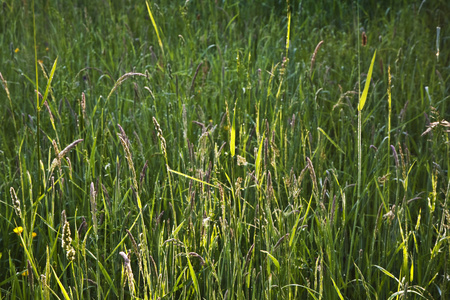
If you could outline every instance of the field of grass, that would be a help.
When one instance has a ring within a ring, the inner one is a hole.
[[[447,0],[421,1],[276,1],[200,0],[172,1],[2,0],[0,14],[0,299],[450,299],[450,21],[450,5]]]

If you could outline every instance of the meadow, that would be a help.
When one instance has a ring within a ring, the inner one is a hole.
[[[450,5],[447,0],[421,1],[318,1],[276,0],[253,1],[203,0],[170,1],[2,0],[0,12],[0,299],[450,299],[450,42],[449,25]]]

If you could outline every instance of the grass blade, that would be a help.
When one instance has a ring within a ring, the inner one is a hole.
[[[367,76],[365,86],[358,106],[358,110],[361,111],[363,108],[365,104],[367,97],[370,84],[373,70],[373,67],[376,55],[376,51],[375,50]]]
[[[400,281],[391,273],[385,269],[377,265],[373,265],[377,268],[382,271],[382,272],[390,277],[396,281],[400,284]]]
[[[187,260],[189,268],[189,272],[191,277],[193,281],[194,287],[198,295],[200,295],[199,290],[199,288],[197,278],[194,270],[189,258],[189,254],[187,254]]]
[[[51,84],[52,80],[53,79],[56,68],[58,58],[56,58],[53,64],[49,78],[47,84],[45,92],[42,100],[41,101],[40,106],[41,108],[43,104],[46,100],[47,99]]]
[[[330,141],[333,145],[334,146],[341,152],[345,155],[345,153],[331,138],[326,134],[324,130],[319,127],[317,129]]]
[[[262,136],[258,150],[258,152],[255,164],[256,173],[256,177],[259,181],[259,176],[261,172],[262,153],[262,150],[265,137],[265,134],[262,135],[264,136]]]
[[[344,300],[344,299],[340,291],[332,277],[329,278],[333,281],[332,282],[334,287],[340,299],[340,300]]]
[[[59,279],[54,269],[52,268],[54,267],[51,267],[54,274],[57,282],[59,286],[60,287],[64,297],[64,299],[69,300],[70,300],[70,298],[68,294],[63,285]]]
[[[262,252],[268,255],[268,256],[272,261],[277,268],[278,272],[280,271],[280,265],[277,259],[267,251],[261,250],[260,251]]]
[[[169,168],[169,172],[174,173],[176,174],[187,178],[201,183],[215,188],[219,188],[216,186],[211,184],[196,178],[180,172],[173,170]]]
[[[235,155],[235,148],[236,132],[235,125],[236,107],[237,101],[236,99],[235,106],[233,114],[233,118],[231,130],[230,139],[230,152],[232,157],[236,156]]]
[[[147,0],[146,3],[146,4],[149,15],[150,18],[153,26],[155,30],[158,40],[159,45],[161,49],[163,55],[164,57],[164,51],[162,41],[159,34],[159,31],[153,16],[149,5]]]

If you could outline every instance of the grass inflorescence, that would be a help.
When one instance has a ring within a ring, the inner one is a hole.
[[[0,299],[131,299],[398,299],[447,299],[450,292],[450,139],[449,5],[444,1],[337,2],[333,1],[147,1],[51,1],[4,1],[0,7],[0,99],[0,217]]]

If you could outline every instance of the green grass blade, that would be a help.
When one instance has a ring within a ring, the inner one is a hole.
[[[163,55],[164,57],[164,51],[162,41],[160,37],[158,28],[155,21],[149,5],[147,0],[146,3],[146,4],[149,15],[150,18],[153,26],[155,30],[158,40],[159,45],[161,49]]]
[[[267,254],[268,256],[272,261],[277,268],[278,272],[280,271],[280,265],[278,260],[272,255],[267,251],[261,250],[259,250],[263,253]]]
[[[376,55],[376,50],[375,50],[367,76],[365,86],[358,106],[358,110],[361,111],[363,108],[365,104],[367,97],[370,84],[373,70],[373,67]]]
[[[43,99],[41,101],[40,106],[41,108],[43,104],[46,100],[47,99],[51,84],[51,83],[53,79],[56,68],[58,58],[56,58],[53,64],[49,78],[47,84],[45,92],[43,96]]]
[[[340,300],[344,300],[344,299],[341,293],[334,280],[331,276],[330,278],[332,281],[334,287],[340,299]]]
[[[219,188],[216,186],[211,184],[196,178],[180,172],[173,170],[169,168],[169,170],[170,172],[187,178],[201,183],[215,188]]]
[[[64,299],[69,300],[71,300],[68,294],[63,285],[59,279],[55,271],[51,265],[51,267],[53,272],[55,276],[57,282],[60,288],[62,293],[63,293]]]
[[[400,281],[391,273],[385,269],[377,265],[373,265],[377,268],[382,271],[382,272],[396,281],[400,284]]]
[[[317,129],[330,141],[333,145],[334,146],[341,152],[345,155],[345,153],[331,138],[326,134],[324,130],[319,127]]]
[[[198,295],[200,295],[199,290],[199,288],[197,278],[194,270],[189,258],[189,254],[188,253],[186,258],[187,258],[189,269],[190,275],[193,281],[194,287]]]
[[[297,287],[302,288],[307,290],[307,291],[313,299],[318,300],[318,299],[314,294],[314,293],[319,294],[318,292],[306,286],[297,284],[288,284],[290,285],[283,286],[282,289],[290,287]]]
[[[301,218],[301,213],[299,213],[296,220],[294,225],[291,231],[289,243],[289,247],[292,247],[292,243],[293,243],[297,228],[299,222]]]
[[[262,135],[264,136],[262,136],[258,150],[258,152],[255,164],[256,172],[256,177],[259,181],[259,176],[261,171],[262,153],[263,143],[264,145],[265,134]]]

